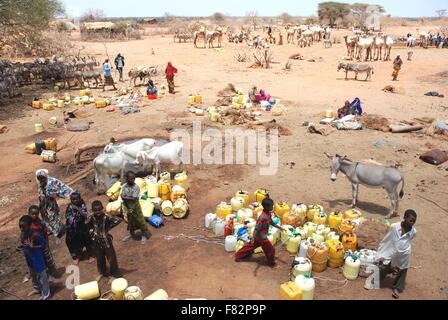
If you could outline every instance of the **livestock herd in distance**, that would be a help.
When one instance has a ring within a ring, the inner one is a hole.
[[[5,60],[0,60],[0,101],[6,96],[11,98],[17,95],[17,88],[25,85],[36,84],[42,84],[61,85],[61,87],[71,89],[74,85],[81,88],[90,87],[91,81],[97,88],[102,82],[102,77],[98,67],[100,63],[92,56],[72,56],[65,59],[55,57],[49,58],[39,58],[32,62],[16,63]],[[204,47],[213,48],[216,40],[218,41],[218,47],[222,47],[222,39],[225,34],[229,43],[245,43],[250,48],[265,49],[274,44],[282,45],[284,42],[302,47],[309,47],[315,43],[323,41],[326,48],[336,41],[331,38],[332,28],[316,25],[298,25],[288,24],[284,26],[273,26],[265,25],[258,29],[251,25],[243,25],[239,32],[235,32],[235,28],[230,26],[216,26],[208,29],[204,26],[198,25],[190,28],[179,28],[174,31],[174,41],[192,41],[197,48],[199,40],[204,41]],[[344,37],[347,50],[346,60],[370,61],[382,60],[386,61],[390,60],[390,53],[395,41],[391,36],[378,32],[367,30],[356,30],[352,27],[352,33]],[[411,47],[419,42],[421,46],[427,42],[428,34],[420,32],[418,41],[412,37],[396,39],[400,42],[405,41]],[[130,72],[129,76],[133,79],[143,76],[141,69],[133,68],[135,72]],[[148,73],[157,73],[154,67],[150,67]]]

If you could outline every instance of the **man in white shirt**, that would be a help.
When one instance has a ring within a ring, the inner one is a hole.
[[[378,249],[377,256],[380,272],[380,283],[382,283],[386,276],[391,273],[396,277],[393,286],[393,292],[392,296],[397,299],[399,298],[399,294],[404,290],[407,270],[410,266],[411,248],[411,242],[415,237],[416,233],[416,229],[413,227],[417,218],[417,213],[413,210],[407,210],[404,214],[404,219],[400,222],[392,224],[389,232],[381,242]]]

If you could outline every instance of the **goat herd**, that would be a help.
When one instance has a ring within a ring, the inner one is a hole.
[[[18,62],[14,63],[7,60],[0,60],[0,99],[7,95],[11,98],[17,95],[17,88],[27,85],[36,84],[50,84],[52,85],[61,84],[64,89],[66,85],[69,89],[72,87],[78,85],[83,88],[90,85],[90,81],[94,81],[97,87],[102,80],[101,73],[94,68],[100,65],[95,58],[91,56],[85,57],[74,57],[71,59],[66,59],[54,57],[50,59],[46,58],[39,58],[31,62],[22,63]]]

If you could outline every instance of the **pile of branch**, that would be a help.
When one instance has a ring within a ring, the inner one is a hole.
[[[304,57],[299,53],[295,54],[294,54],[289,57],[289,59],[294,60],[304,60]]]
[[[270,68],[270,64],[273,63],[273,56],[269,49],[265,49],[264,51],[257,51],[257,52],[253,54],[254,60],[254,64],[251,65],[250,68],[261,68],[268,69]]]
[[[231,125],[241,125],[256,120],[256,117],[251,113],[253,112],[242,110],[238,110],[231,108],[227,108],[220,112],[220,122],[226,126]]]
[[[377,115],[363,114],[361,118],[363,125],[363,127],[368,129],[381,131],[385,132],[389,132],[390,130],[390,125],[388,119],[385,118]]]
[[[224,89],[218,92],[218,97],[230,97],[238,93],[235,87],[232,83],[229,83]]]

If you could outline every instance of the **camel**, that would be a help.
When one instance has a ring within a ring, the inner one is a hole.
[[[217,27],[219,28],[214,29],[216,30],[212,32],[206,32],[206,37],[209,49],[211,47],[214,48],[214,40],[217,39],[218,41],[218,47],[219,49],[222,45],[222,37],[223,33],[221,28]]]
[[[394,42],[393,38],[387,35],[385,35],[383,36],[384,44],[384,61],[389,61],[391,60],[390,56],[391,52],[391,49],[394,43]]]
[[[382,49],[384,45],[384,38],[379,34],[375,36],[374,35],[374,40],[373,47],[374,51],[373,52],[373,57],[375,61],[380,60],[382,60]]]
[[[301,36],[298,40],[298,46],[300,46],[302,48],[307,46],[307,42],[304,36]]]
[[[293,43],[294,45],[294,36],[297,30],[296,27],[290,28],[292,27],[287,27],[286,31],[287,35],[287,42],[288,44]]]
[[[328,28],[325,28],[324,33],[324,39],[329,40],[331,40],[331,31],[332,31],[330,27],[326,27]]]
[[[307,43],[307,46],[310,47],[313,43],[314,42],[313,33],[311,30],[307,30],[302,33],[302,34],[305,39]]]
[[[363,52],[366,51],[365,60],[366,61],[368,60],[371,54],[372,49],[373,39],[371,36],[364,35],[363,37],[360,37],[357,43],[357,52],[356,56],[358,60],[362,60]]]
[[[313,41],[315,41],[320,42],[322,39],[322,35],[325,31],[324,29],[319,26],[314,26],[310,27],[310,29],[313,34]]]
[[[205,28],[203,27],[201,27],[199,31],[195,31],[193,35],[193,37],[194,47],[197,48],[197,42],[199,38],[203,38],[204,42],[204,48],[206,48],[207,38],[207,32]]]
[[[425,47],[425,49],[428,45],[429,35],[426,31],[421,31],[423,32],[419,32],[419,36],[420,44],[421,47]]]
[[[352,60],[354,57],[354,55],[357,42],[357,38],[355,37],[346,35],[345,37],[344,35],[345,42],[347,49],[347,56],[351,58]]]

